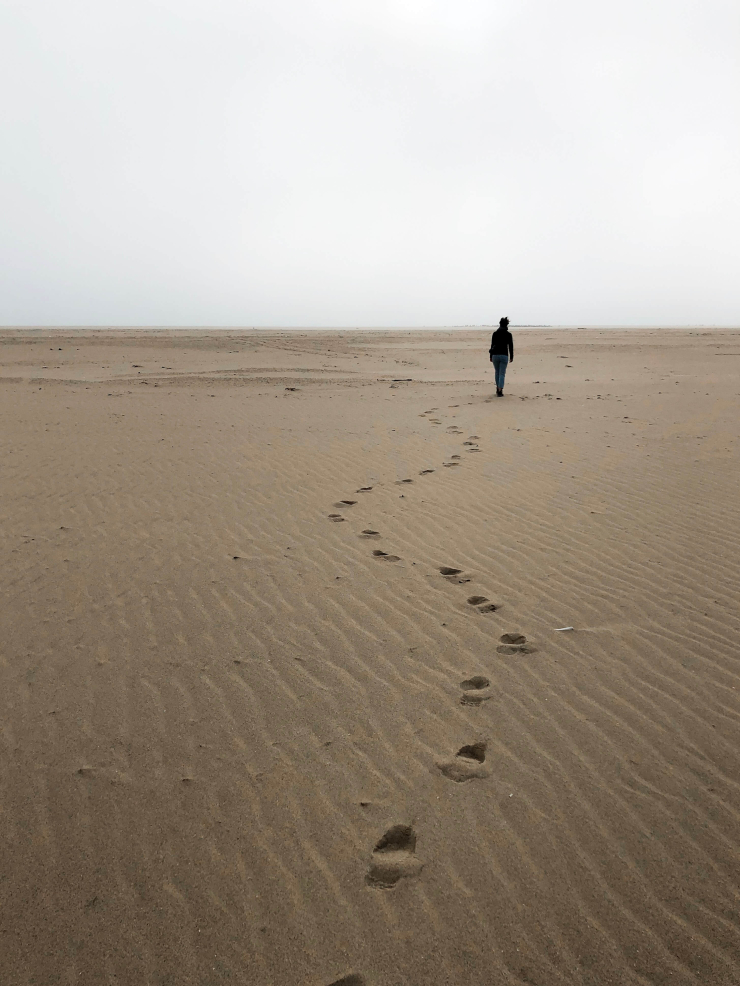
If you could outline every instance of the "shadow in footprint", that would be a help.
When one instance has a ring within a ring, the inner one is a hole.
[[[485,760],[486,744],[481,742],[470,745],[466,745],[461,748],[456,755],[457,757],[475,761],[482,764]]]
[[[342,500],[333,504],[333,506],[340,509],[344,507],[355,505],[359,501],[349,500]]]
[[[397,485],[408,484],[413,483],[413,480],[409,478],[401,480],[394,483]]]
[[[366,884],[377,889],[392,889],[401,879],[418,875],[424,865],[415,857],[416,845],[416,835],[412,827],[407,825],[395,825],[387,831],[375,845],[371,862],[366,878]]]
[[[355,492],[359,493],[372,491],[373,487],[362,487],[364,488],[360,488]]]
[[[527,637],[520,633],[504,633],[500,638],[500,643],[497,647],[497,652],[501,654],[529,654],[535,652],[536,648],[527,642]]]
[[[419,475],[425,475],[433,473],[436,470],[432,469],[425,469],[421,471],[420,471]]]
[[[378,539],[381,537],[380,533],[371,529],[364,529],[359,536],[359,537],[367,539]]]
[[[459,702],[464,705],[479,705],[491,698],[490,685],[490,680],[483,676],[474,676],[460,683],[460,687],[464,691]]]
[[[339,514],[331,514],[327,516],[331,521],[336,522],[341,522],[345,520],[343,516]]]
[[[467,599],[467,603],[478,608],[478,611],[482,613],[495,612],[497,608],[495,604],[489,602],[486,596],[473,595]]]
[[[461,575],[462,570],[446,566],[441,566],[439,569],[440,574],[444,576],[449,583],[464,584],[470,582],[470,578]]]
[[[488,776],[488,771],[481,765],[485,762],[486,743],[479,742],[474,744],[462,746],[453,759],[438,762],[437,767],[446,777],[456,782],[460,783],[474,779],[481,779]]]
[[[400,560],[400,557],[392,554],[389,554],[381,550],[377,549],[373,551],[373,556],[380,559],[391,562],[396,562]]]

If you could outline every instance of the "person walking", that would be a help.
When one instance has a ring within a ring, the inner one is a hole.
[[[513,339],[508,327],[510,320],[504,316],[500,321],[498,329],[493,332],[489,354],[495,372],[496,396],[502,397],[507,366],[509,363],[513,363],[514,354]]]

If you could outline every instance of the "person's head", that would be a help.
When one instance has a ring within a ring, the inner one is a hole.
[[[501,317],[499,324],[499,330],[507,330],[509,325],[509,321],[508,317]]]

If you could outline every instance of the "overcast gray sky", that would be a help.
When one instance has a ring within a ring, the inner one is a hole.
[[[0,0],[0,324],[425,325],[491,323],[506,313],[514,323],[585,324],[740,324],[740,2],[734,0],[207,0]]]

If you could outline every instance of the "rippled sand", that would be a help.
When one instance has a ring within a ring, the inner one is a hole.
[[[2,331],[0,337],[2,604],[0,611],[0,983],[290,986],[413,986],[740,983],[740,494],[740,332],[515,330],[516,357],[501,400],[495,394],[486,330],[373,333]]]

